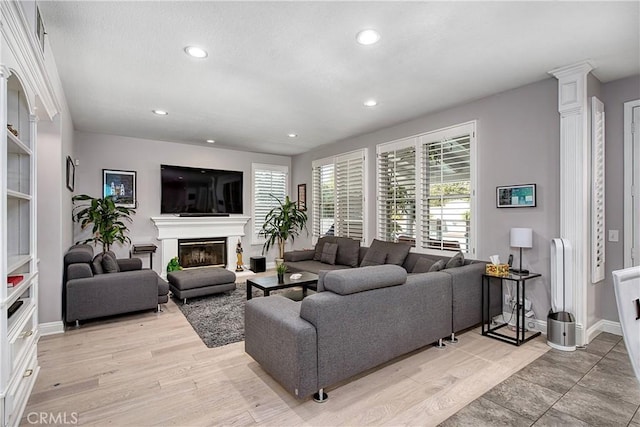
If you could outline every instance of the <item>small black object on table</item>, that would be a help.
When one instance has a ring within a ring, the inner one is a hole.
[[[278,283],[277,275],[271,276],[248,279],[246,283],[247,293],[247,300],[252,299],[252,288],[255,287],[263,291],[265,297],[270,295],[270,291],[295,287],[300,286],[302,289],[303,297],[306,296],[308,285],[316,285],[318,280],[318,275],[310,272],[300,272],[301,277],[298,279],[291,279],[291,273],[286,273],[284,276],[284,283]]]
[[[525,286],[527,280],[539,277],[542,275],[534,272],[527,274],[509,274],[505,276],[486,274],[482,274],[482,296],[481,300],[482,314],[482,335],[491,337],[518,346],[539,336],[542,332],[538,331],[525,338],[526,326],[525,307],[524,308],[525,295]],[[504,281],[512,281],[516,283],[516,326],[515,337],[503,334],[497,330],[510,325],[505,322],[491,328],[491,320],[490,309],[491,305],[490,284],[491,279],[500,279],[500,293],[499,297],[502,299],[504,294],[503,289]],[[522,287],[522,293],[519,291]]]

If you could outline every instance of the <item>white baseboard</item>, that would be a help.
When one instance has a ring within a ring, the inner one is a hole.
[[[602,332],[610,333],[618,336],[622,336],[622,332],[620,323],[601,319],[592,326],[587,330],[587,342],[590,342]]]
[[[57,334],[64,333],[64,323],[61,321],[54,322],[40,323],[38,327],[39,327],[40,336],[44,336]]]

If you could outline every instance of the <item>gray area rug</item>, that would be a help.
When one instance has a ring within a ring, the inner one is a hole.
[[[207,347],[212,348],[226,345],[244,340],[244,308],[246,301],[246,283],[238,283],[236,289],[228,294],[224,293],[188,299],[187,304],[183,304],[182,300],[174,299],[176,304]],[[289,290],[271,292],[270,294],[281,293],[294,299],[300,299],[301,291]],[[263,298],[262,291],[253,289],[253,297]]]

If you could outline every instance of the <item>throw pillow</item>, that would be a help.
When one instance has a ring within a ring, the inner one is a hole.
[[[102,267],[102,263],[103,253],[98,253],[93,259],[91,264],[92,270],[94,275],[103,274],[104,272],[103,268]]]
[[[321,262],[326,264],[335,265],[336,261],[336,257],[338,250],[338,243],[326,243],[323,245],[323,249],[321,257]]]
[[[326,243],[335,243],[335,239],[337,239],[333,236],[326,236],[319,239],[315,247],[315,253],[313,259],[313,260],[317,261],[321,261],[322,254],[324,245]]]
[[[102,267],[105,273],[115,273],[120,271],[117,261],[115,257],[112,252],[107,252],[103,254],[102,261]]]
[[[445,267],[445,263],[443,260],[439,260],[433,264],[428,271],[429,272],[435,272],[443,270]]]
[[[460,250],[459,252],[448,260],[445,267],[446,269],[451,268],[459,267],[464,265],[464,256],[463,254]]]
[[[360,265],[361,267],[368,266],[388,264],[402,265],[410,250],[411,246],[407,244],[381,241],[376,239],[374,239],[370,247],[367,251]]]
[[[424,273],[429,272],[430,269],[436,261],[432,259],[426,257],[422,257],[417,260],[417,261],[412,270],[412,273]]]
[[[354,239],[343,237],[337,237],[336,242],[338,245],[338,249],[336,258],[335,263],[341,265],[353,267],[358,267],[360,243],[360,241]]]

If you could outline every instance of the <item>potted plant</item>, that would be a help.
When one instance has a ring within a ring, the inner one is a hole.
[[[285,283],[284,282],[284,274],[286,273],[287,269],[287,268],[286,264],[282,262],[276,265],[277,279],[279,284]]]
[[[83,230],[91,225],[92,229],[92,237],[76,243],[92,243],[96,246],[99,242],[103,247],[103,252],[109,251],[111,246],[116,242],[122,244],[131,242],[130,238],[126,235],[129,230],[124,221],[132,222],[131,214],[135,214],[135,210],[121,206],[117,206],[111,196],[100,198],[94,198],[85,194],[77,195],[72,198],[73,203],[80,202],[81,204],[73,208],[72,218],[74,222],[78,222]]]
[[[174,271],[178,271],[183,269],[179,262],[179,258],[177,257],[173,257],[169,262],[166,269],[167,273],[173,272]]]
[[[266,240],[264,244],[262,254],[266,252],[277,243],[279,248],[279,260],[284,259],[285,245],[287,240],[291,239],[292,243],[302,229],[306,228],[307,216],[305,212],[298,209],[297,203],[292,201],[287,195],[284,202],[274,197],[278,201],[278,205],[269,211],[265,217],[265,221],[259,233],[260,236],[264,236]]]

